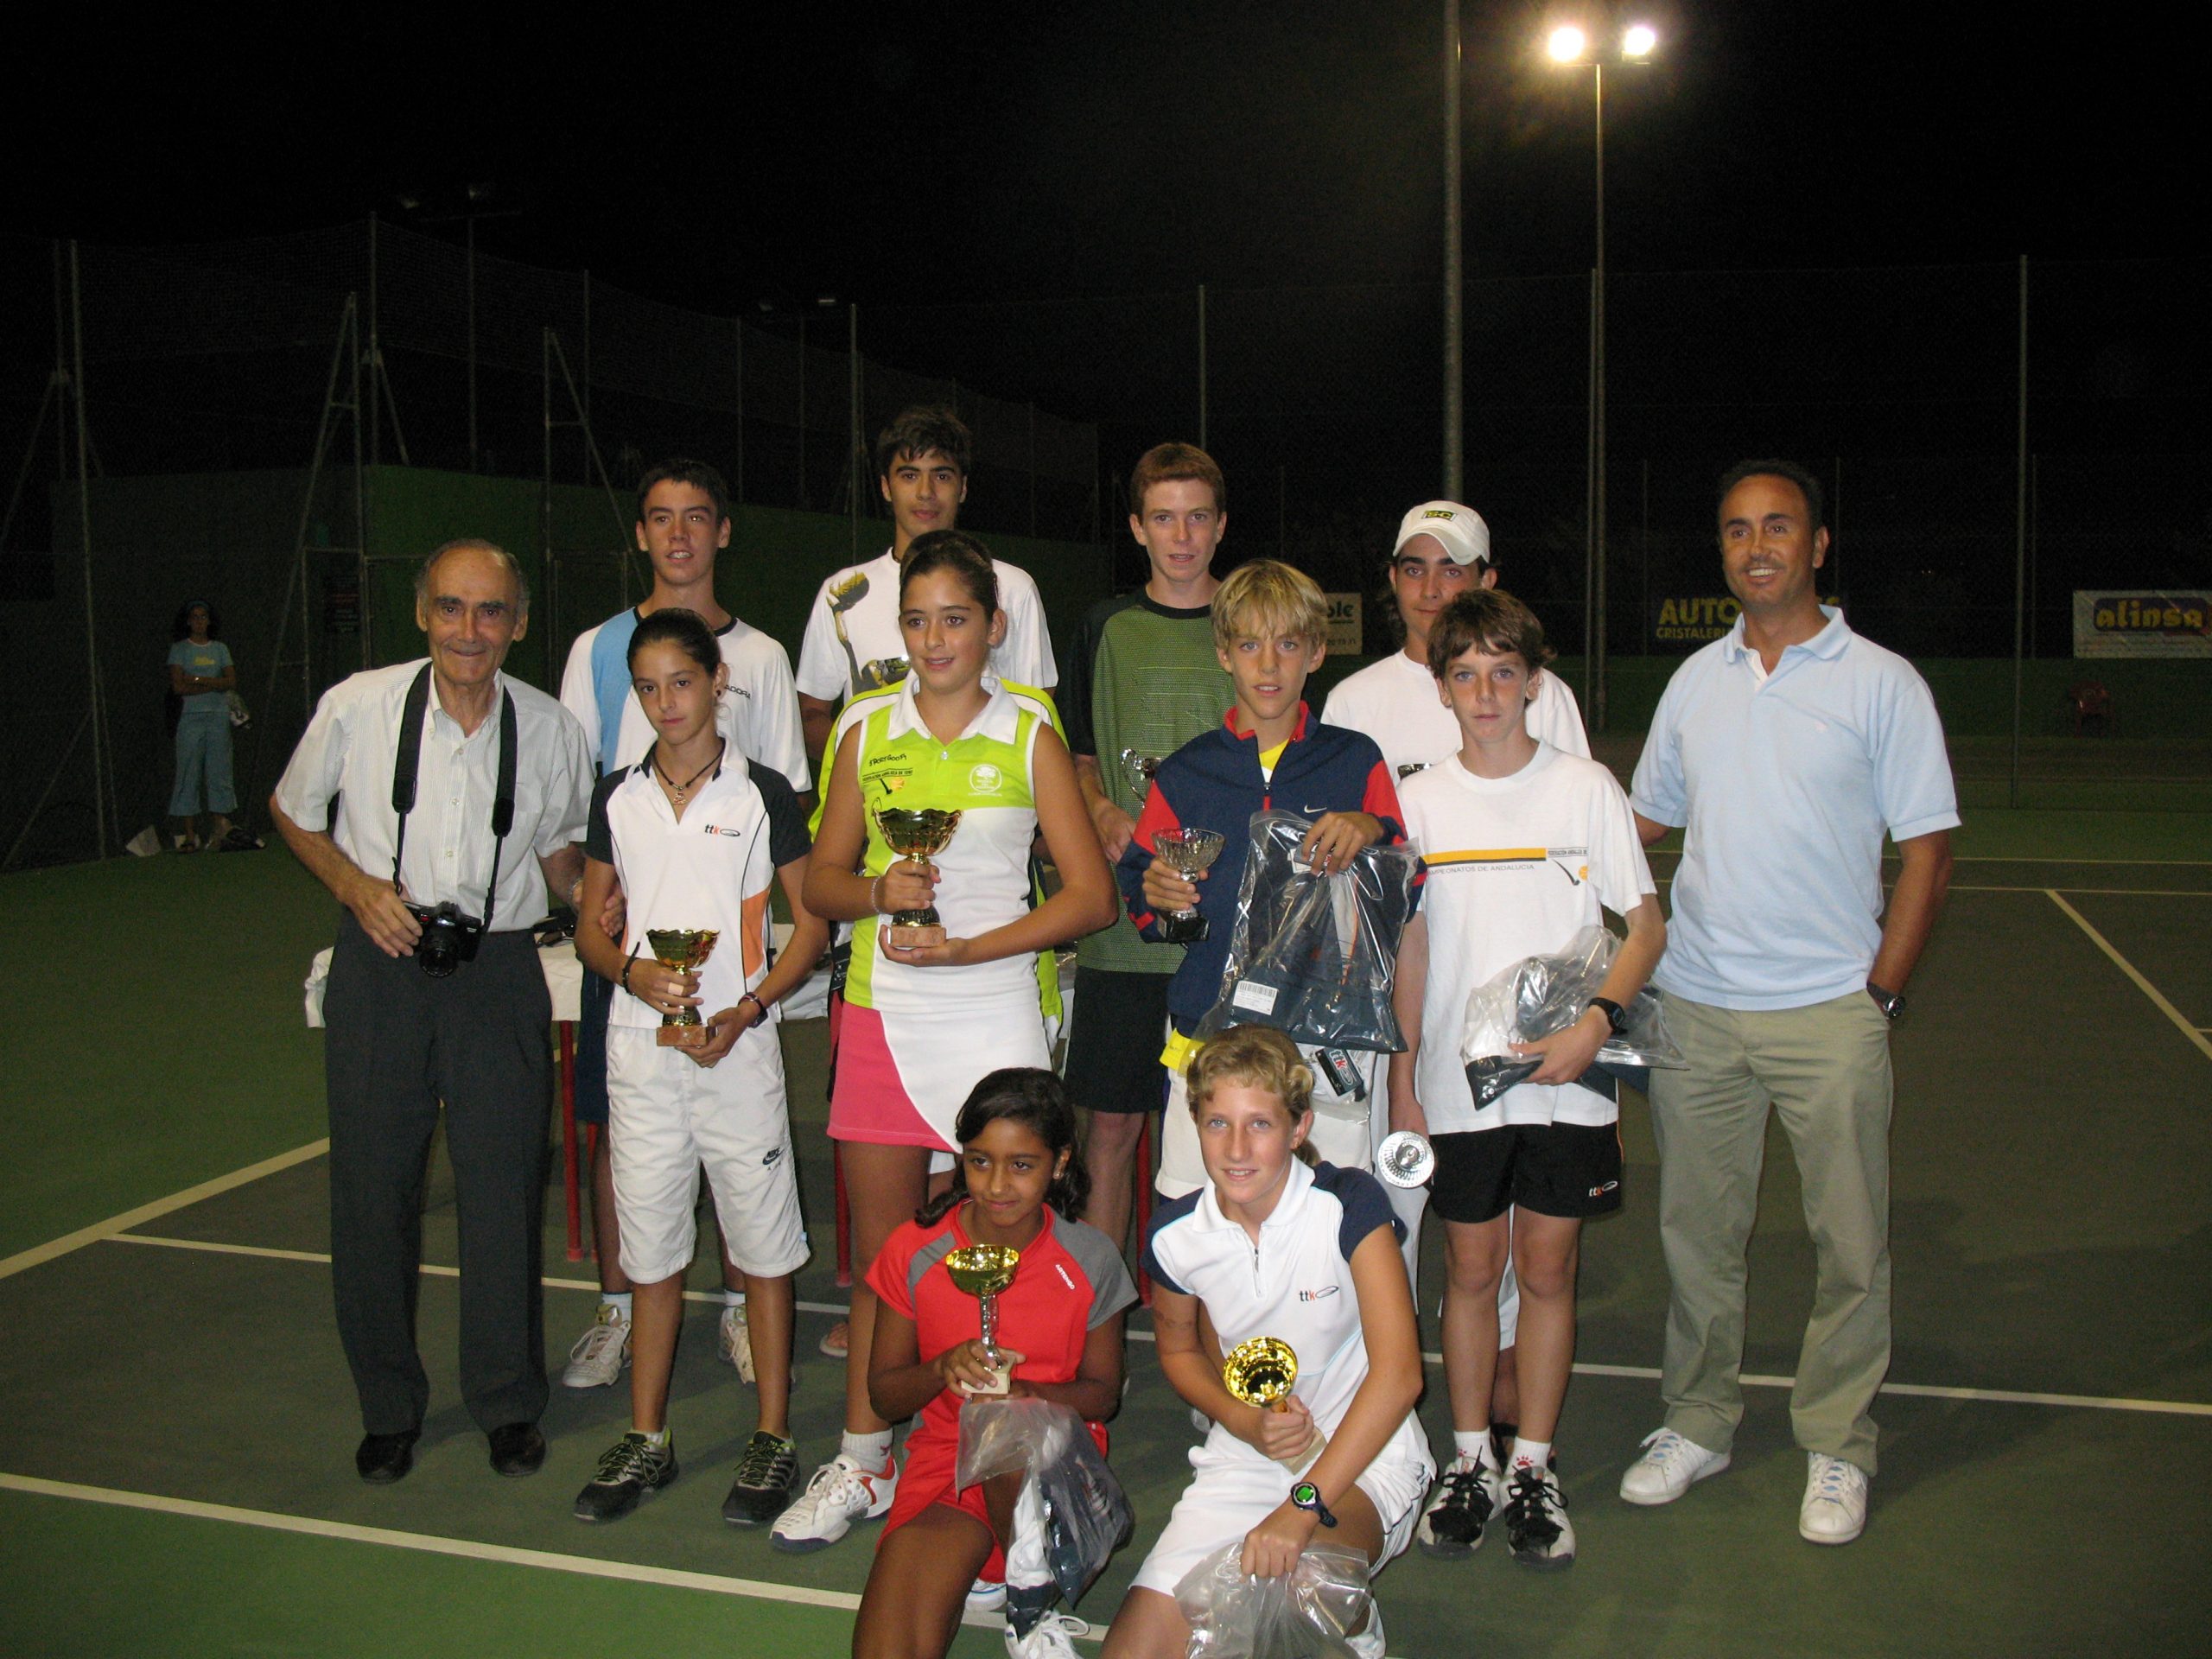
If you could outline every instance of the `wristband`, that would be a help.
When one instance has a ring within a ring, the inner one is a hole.
[[[636,960],[634,957],[626,957],[620,980],[620,988],[634,995],[639,995],[632,991],[630,982],[630,972]]]
[[[769,1018],[769,1010],[766,1002],[750,989],[741,995],[739,1000],[741,1005],[747,1002],[752,1003],[758,1012],[759,1020],[764,1022]]]
[[[880,874],[871,880],[869,892],[872,912],[878,915],[884,914],[880,896],[880,888],[884,878]]]

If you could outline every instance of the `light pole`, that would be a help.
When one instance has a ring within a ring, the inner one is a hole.
[[[1554,29],[1546,41],[1546,53],[1554,62],[1566,67],[1588,66],[1593,73],[1595,241],[1590,305],[1590,423],[1586,483],[1584,703],[1590,730],[1601,733],[1606,728],[1606,418],[1603,60],[1581,28],[1566,24]],[[1623,29],[1618,44],[1619,59],[1627,63],[1647,62],[1659,44],[1656,30],[1646,23],[1633,23]]]

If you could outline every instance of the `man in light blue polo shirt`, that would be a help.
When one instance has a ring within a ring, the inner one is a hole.
[[[1888,1138],[1893,1091],[1888,1034],[1948,887],[1950,829],[1960,822],[1942,730],[1927,684],[1904,658],[1853,633],[1840,611],[1819,604],[1815,581],[1828,547],[1818,480],[1788,461],[1739,464],[1720,483],[1719,537],[1725,575],[1743,611],[1731,632],[1684,662],[1662,696],[1630,791],[1643,841],[1686,825],[1666,956],[1653,977],[1690,1070],[1654,1071],[1649,1100],[1661,1161],[1661,1234],[1672,1287],[1661,1386],[1667,1417],[1621,1482],[1627,1502],[1664,1504],[1726,1465],[1742,1408],[1739,1373],[1745,1329],[1745,1248],[1754,1219],[1769,1108],[1779,1114],[1798,1166],[1819,1279],[1791,1396],[1794,1432],[1810,1464],[1798,1529],[1813,1543],[1847,1544],[1863,1530],[1877,1435],[1869,1411],[1891,1357]],[[1895,839],[1903,868],[1885,912],[1880,877],[1884,835]]]

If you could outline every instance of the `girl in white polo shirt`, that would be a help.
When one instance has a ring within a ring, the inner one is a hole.
[[[844,1434],[839,1452],[771,1529],[777,1547],[803,1553],[836,1542],[857,1520],[884,1515],[896,1491],[891,1425],[874,1413],[867,1388],[877,1301],[865,1278],[885,1240],[924,1203],[931,1154],[955,1152],[954,1121],[975,1083],[995,1068],[1051,1065],[1039,991],[1038,954],[1110,923],[1116,911],[1113,884],[1047,698],[988,675],[989,653],[1006,629],[988,552],[958,531],[918,536],[901,568],[900,624],[912,671],[899,684],[856,696],[839,717],[807,893],[809,906],[829,918],[855,923],[838,1042],[829,1132],[840,1144],[852,1221],[854,1281]],[[886,841],[876,815],[884,807],[957,810],[961,822],[932,867],[898,857]],[[936,906],[947,936],[940,944],[895,946],[882,923],[893,913]],[[1061,880],[1058,891],[1039,903],[1031,890],[1031,848],[1039,834]]]
[[[1139,1572],[1106,1641],[1103,1659],[1173,1659],[1185,1653],[1192,1634],[1173,1599],[1177,1584],[1201,1559],[1242,1534],[1243,1571],[1259,1578],[1287,1574],[1307,1545],[1324,1541],[1363,1554],[1375,1571],[1406,1548],[1433,1465],[1412,1410],[1423,1382],[1414,1313],[1393,1216],[1380,1184],[1367,1172],[1306,1163],[1313,1075],[1281,1032],[1248,1025],[1209,1040],[1191,1062],[1186,1082],[1210,1184],[1155,1210],[1147,1248],[1160,1363],[1174,1389],[1215,1425],[1190,1458],[1195,1475]],[[1298,1357],[1296,1389],[1285,1411],[1249,1406],[1231,1396],[1199,1332],[1201,1306],[1224,1352],[1253,1337],[1286,1341]],[[1379,1607],[1350,1643],[1363,1656],[1384,1652]],[[1293,1469],[1318,1430],[1328,1441],[1309,1468]]]
[[[698,1173],[703,1160],[727,1246],[748,1278],[760,1418],[721,1512],[734,1524],[765,1523],[790,1502],[798,1467],[787,1426],[795,1272],[807,1256],[793,1171],[781,1052],[770,1010],[802,983],[827,943],[827,928],[802,903],[810,843],[790,782],[724,743],[715,715],[728,679],[715,637],[696,613],[671,607],[639,621],[627,650],[633,688],[657,737],[639,763],[606,776],[593,794],[576,944],[584,964],[621,988],[610,1014],[607,1048],[612,1164],[625,1272],[633,1282],[632,1429],[607,1452],[575,1505],[579,1520],[616,1520],[676,1478],[677,1462],[664,1414],[686,1271],[694,1252]],[[646,937],[652,930],[715,929],[721,937],[698,972],[677,972],[654,960]],[[703,1047],[660,1046],[657,1037],[664,1015],[697,1008],[708,1031]],[[784,955],[774,957],[768,899],[773,881],[781,882],[796,925]],[[598,923],[618,880],[627,903],[625,938],[618,944]]]

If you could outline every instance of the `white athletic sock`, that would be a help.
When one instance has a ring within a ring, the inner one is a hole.
[[[626,1321],[632,1317],[632,1294],[628,1292],[617,1293],[602,1291],[600,1299],[601,1312],[609,1307],[618,1310]]]
[[[649,1445],[657,1448],[666,1445],[670,1437],[670,1429],[665,1424],[659,1431],[649,1432],[636,1427],[633,1423],[632,1433],[642,1436]]]
[[[747,1305],[747,1292],[725,1287],[722,1294],[725,1306],[742,1307]]]
[[[880,1471],[890,1464],[893,1431],[888,1429],[877,1433],[859,1434],[847,1430],[842,1436],[840,1448],[842,1453],[851,1458],[864,1469],[871,1472]]]
[[[1548,1468],[1553,1443],[1535,1441],[1517,1435],[1512,1447],[1511,1462],[1516,1467],[1525,1465],[1541,1470]]]
[[[1491,1434],[1488,1426],[1473,1431],[1454,1431],[1453,1437],[1456,1455],[1459,1460],[1479,1463],[1494,1470],[1497,1466],[1497,1455]]]

